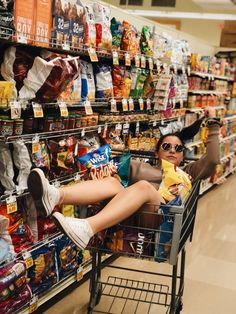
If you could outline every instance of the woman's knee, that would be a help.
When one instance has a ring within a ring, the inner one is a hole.
[[[121,184],[116,178],[112,177],[107,177],[103,180],[107,180],[106,181],[109,185],[109,187],[115,190],[116,192],[117,190],[117,193],[123,189],[123,186]]]
[[[141,180],[139,181],[133,185],[136,190],[137,188],[137,191],[144,194],[145,193],[146,195],[150,195],[154,192],[156,192],[156,190],[153,186],[152,184],[145,180]]]

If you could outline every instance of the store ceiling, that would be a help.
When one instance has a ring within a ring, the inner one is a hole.
[[[192,0],[192,2],[193,2],[201,7],[205,10],[213,10],[211,9],[218,10],[224,10],[235,9],[235,1],[229,0]]]

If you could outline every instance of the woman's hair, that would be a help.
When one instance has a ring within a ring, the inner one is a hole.
[[[156,147],[155,151],[158,152],[159,152],[161,145],[164,143],[165,139],[166,138],[172,136],[176,137],[180,140],[182,145],[184,146],[184,142],[181,136],[180,132],[175,132],[177,133],[169,133],[161,136],[156,145]]]
[[[181,143],[184,147],[185,140],[186,141],[193,138],[199,131],[201,124],[204,118],[199,118],[201,119],[198,119],[193,123],[187,127],[183,128],[181,131],[174,133],[170,133],[161,136],[156,146],[156,151],[157,153],[160,149],[160,148],[166,137],[170,136],[174,136],[178,138],[181,142]]]

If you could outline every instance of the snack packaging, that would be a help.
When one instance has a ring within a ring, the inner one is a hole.
[[[68,16],[70,25],[69,29],[70,37],[70,43],[72,48],[77,48],[82,46],[85,33],[86,10],[85,9],[81,1],[79,0],[70,0],[69,2],[67,1],[68,5],[70,9],[68,11]]]
[[[35,11],[36,13],[34,18],[35,30],[35,34],[36,36],[33,43],[42,47],[49,47],[50,40],[51,36],[52,18],[52,0],[36,0],[36,7]]]
[[[94,65],[94,71],[96,86],[96,99],[103,99],[112,98],[113,96],[113,89],[111,72],[111,68],[109,65],[101,63],[99,63]]]
[[[141,255],[148,256],[154,256],[154,232],[145,230],[139,230],[138,228],[134,228],[123,226],[118,225],[107,230],[106,237],[107,240],[105,244],[106,248],[115,252],[123,252],[143,256]]]
[[[92,64],[85,61],[81,61],[81,95],[82,101],[86,100],[87,98],[91,101],[94,101],[95,99],[95,84],[93,70]]]
[[[40,168],[47,170],[50,170],[50,153],[48,149],[46,141],[42,140],[40,141],[39,142],[39,149],[37,152],[33,152],[31,153],[32,163],[33,163],[35,167]]]
[[[0,23],[0,29],[1,37],[7,40],[12,38],[12,34],[14,30],[14,0],[7,0],[3,1],[0,1],[0,12],[1,16]]]
[[[85,8],[85,29],[84,44],[87,46],[96,47],[96,33],[95,18],[92,5],[86,5]]]
[[[30,252],[33,259],[33,266],[28,269],[28,274],[29,284],[34,294],[46,291],[48,289],[58,281],[56,269],[56,252],[54,243],[50,243],[39,247]]]
[[[93,5],[93,9],[95,18],[96,34],[96,44],[97,48],[104,49],[106,50],[111,49],[112,45],[112,37],[110,27],[110,9],[106,6],[101,5],[103,4],[98,3],[94,3]]]
[[[179,194],[183,202],[186,199],[189,194],[192,187],[191,181],[188,174],[173,164],[165,160],[162,160],[163,179],[160,185],[159,191],[163,198],[167,201],[172,201],[176,196],[171,193],[169,189],[172,186],[178,186]]]
[[[117,98],[121,99],[122,97],[127,98],[129,97],[132,83],[132,78],[130,70],[129,70],[124,66],[117,66],[116,64],[113,68],[112,74],[113,86],[114,97]]]
[[[119,21],[118,22],[114,16],[111,20],[111,24],[112,42],[112,49],[114,49],[119,50],[120,48],[122,37],[123,32],[123,28],[122,24]]]
[[[0,179],[1,183],[5,189],[5,193],[12,193],[15,189],[16,191],[16,186],[13,180],[14,176],[14,171],[12,159],[11,154],[9,147],[9,145],[2,142],[0,144]]]
[[[47,62],[43,59],[39,57],[35,57],[34,63],[32,67],[29,71],[26,78],[24,80],[24,85],[19,92],[19,97],[24,98],[32,99],[36,99],[40,101],[52,101],[56,99],[66,87],[70,81],[72,81],[77,75],[79,68],[79,57],[61,58],[59,57]]]
[[[2,106],[6,106],[10,101],[13,97],[14,83],[9,81],[10,82],[0,81],[0,107]]]
[[[141,34],[140,46],[141,48],[141,53],[147,56],[153,56],[153,46],[152,31],[150,27],[148,26],[143,26]]]
[[[130,94],[131,97],[139,97],[143,95],[144,84],[147,78],[149,72],[148,70],[132,67],[131,71],[132,79],[132,84]]]
[[[140,54],[140,37],[139,33],[134,26],[129,23],[125,21],[124,20],[122,25],[123,27],[123,31],[121,45],[121,49],[130,53],[132,58],[135,54]]]

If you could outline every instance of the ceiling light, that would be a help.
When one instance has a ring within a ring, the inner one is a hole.
[[[193,19],[198,19],[217,20],[236,20],[236,14],[226,14],[208,13],[188,12],[163,11],[147,10],[126,10],[126,12],[136,15],[150,17],[157,17],[172,18]]]

